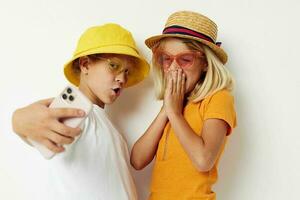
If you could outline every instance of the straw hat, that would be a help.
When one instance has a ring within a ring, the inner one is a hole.
[[[72,58],[64,65],[64,73],[67,79],[72,83],[77,86],[78,86],[80,82],[80,78],[78,74],[72,69],[72,65],[73,61],[80,57],[95,54],[109,53],[116,54],[128,55],[137,58],[138,62],[136,67],[133,71],[126,84],[125,87],[131,86],[141,81],[148,75],[149,71],[149,65],[145,59],[140,55],[135,44],[135,42],[130,32],[125,29],[117,24],[110,23],[99,26],[92,27],[86,30],[81,36],[78,42],[77,47],[74,53]]]
[[[211,20],[207,17],[198,13],[189,11],[180,11],[174,13],[170,15],[165,25],[162,35],[154,36],[146,39],[145,43],[150,49],[158,42],[162,39],[168,37],[172,37],[185,38],[195,40],[209,47],[216,55],[224,65],[227,61],[227,53],[219,46],[222,43],[216,42],[217,36],[217,25]]]

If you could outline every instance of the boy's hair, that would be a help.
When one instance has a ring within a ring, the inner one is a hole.
[[[75,74],[80,75],[81,71],[80,66],[80,61],[81,57],[76,59],[72,62],[72,69]],[[87,55],[86,57],[93,62],[97,61],[101,55],[102,54],[90,54],[92,55]]]
[[[205,53],[207,62],[207,71],[202,71],[202,74],[198,82],[195,87],[189,95],[188,100],[194,102],[198,102],[220,90],[225,89],[231,91],[234,86],[234,81],[232,76],[227,68],[223,64],[210,48],[194,40],[188,39],[177,38],[187,45],[188,48],[192,50],[201,51]],[[155,92],[157,99],[161,100],[164,98],[165,88],[165,81],[163,69],[158,65],[156,61],[154,55],[152,58],[152,67],[154,78]],[[155,45],[152,49],[154,51],[158,49],[163,47],[162,46],[165,41],[165,38]]]
[[[106,54],[91,54],[83,57],[86,57],[92,62],[95,62],[104,57],[106,56],[104,55],[117,55],[126,56],[128,55],[116,54],[104,53]],[[74,72],[79,75],[81,71],[80,68],[80,60],[82,57],[80,57],[76,59],[72,62],[72,68],[73,72]],[[137,58],[131,56],[127,56],[131,59],[129,60],[135,64],[133,65],[137,65],[138,63],[138,62]],[[134,69],[131,70],[134,71]]]

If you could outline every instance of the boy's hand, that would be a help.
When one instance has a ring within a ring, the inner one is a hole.
[[[20,136],[25,139],[29,138],[42,144],[52,151],[56,153],[62,152],[65,149],[60,145],[69,144],[74,141],[74,137],[80,134],[81,131],[80,128],[72,128],[65,125],[58,120],[64,118],[76,117],[80,117],[84,116],[84,112],[77,109],[61,108],[49,108],[50,103],[52,102],[53,98],[47,99],[36,102],[23,108],[18,109],[13,113],[12,122],[13,130]]]

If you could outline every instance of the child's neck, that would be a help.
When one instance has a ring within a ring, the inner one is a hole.
[[[98,105],[99,107],[104,108],[105,104],[96,96],[88,86],[87,84],[81,83],[80,83],[78,87],[81,92],[94,104]]]

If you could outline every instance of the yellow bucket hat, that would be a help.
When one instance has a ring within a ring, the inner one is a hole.
[[[129,87],[136,84],[144,79],[148,75],[149,71],[149,65],[147,61],[140,55],[138,51],[134,40],[131,33],[119,25],[117,24],[109,23],[101,26],[97,26],[89,28],[82,34],[78,42],[77,47],[73,55],[72,59],[67,62],[64,66],[64,73],[67,79],[74,85],[78,86],[80,82],[80,78],[78,74],[73,71],[72,67],[73,61],[80,57],[95,54],[109,53],[116,54],[128,55],[137,58],[137,64],[134,69],[125,86],[125,87]]]

